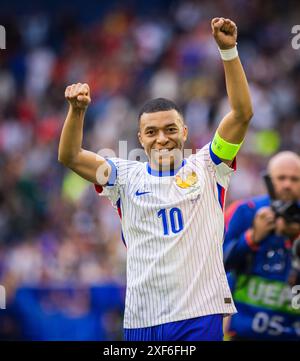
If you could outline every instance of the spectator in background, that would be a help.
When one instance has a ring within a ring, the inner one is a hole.
[[[246,201],[233,203],[227,210],[227,227],[224,245],[224,257],[226,270],[231,272],[233,284],[233,296],[238,312],[231,319],[229,327],[229,334],[236,340],[263,339],[300,340],[300,310],[293,307],[292,299],[293,295],[291,287],[300,282],[300,159],[297,154],[286,151],[277,154],[269,161],[268,172],[273,183],[276,199],[281,201],[276,207],[268,195],[259,196]]]

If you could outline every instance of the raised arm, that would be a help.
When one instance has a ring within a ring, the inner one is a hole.
[[[221,138],[230,143],[235,144],[240,144],[244,139],[248,126],[253,114],[249,89],[246,77],[238,55],[231,60],[223,60],[224,69],[225,73],[226,87],[231,110],[222,120],[218,127],[217,131]],[[213,35],[218,46],[221,51],[233,49],[229,51],[234,54],[234,49],[236,45],[237,35],[237,28],[235,23],[229,19],[219,18],[214,18],[211,23],[212,31]]]
[[[67,87],[65,91],[65,96],[69,103],[69,109],[62,131],[59,144],[58,155],[58,160],[67,167],[71,169],[85,179],[93,183],[101,185],[105,185],[109,177],[111,170],[110,165],[106,162],[104,158],[90,151],[82,149],[83,127],[86,110],[91,100],[89,86],[86,84],[77,83]]]

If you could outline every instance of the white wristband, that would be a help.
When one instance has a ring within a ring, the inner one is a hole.
[[[221,56],[222,60],[227,61],[229,61],[237,57],[238,57],[238,53],[237,46],[232,47],[234,48],[226,49],[222,49],[218,48]]]

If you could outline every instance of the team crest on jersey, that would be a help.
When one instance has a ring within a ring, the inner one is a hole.
[[[191,173],[187,174],[188,175],[184,178],[186,179],[182,179],[180,175],[176,175],[175,179],[176,185],[180,187],[181,188],[185,189],[193,186],[198,182],[198,178],[196,172],[192,171]]]

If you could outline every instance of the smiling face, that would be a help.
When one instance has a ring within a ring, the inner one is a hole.
[[[161,170],[168,170],[177,168],[181,165],[183,157],[182,152],[184,144],[187,138],[188,131],[179,113],[174,109],[164,111],[159,111],[151,113],[143,113],[140,118],[140,130],[138,134],[139,139],[149,159],[150,165],[152,169]]]

